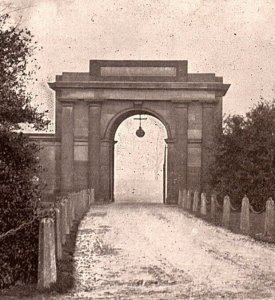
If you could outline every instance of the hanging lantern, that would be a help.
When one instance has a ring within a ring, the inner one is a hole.
[[[145,135],[145,131],[143,130],[141,126],[140,125],[138,130],[137,128],[136,135],[141,138],[142,137]]]
[[[146,132],[142,129],[141,124],[141,120],[147,120],[147,118],[142,118],[141,115],[141,113],[139,117],[140,118],[134,118],[135,120],[139,120],[140,122],[139,128],[137,129],[136,134],[137,136],[141,138],[144,137],[145,133]]]

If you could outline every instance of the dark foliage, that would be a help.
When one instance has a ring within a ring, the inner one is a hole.
[[[0,246],[0,288],[4,287],[19,281],[23,282],[35,280],[37,271],[38,239],[38,223],[36,217],[40,193],[37,179],[40,171],[37,158],[38,146],[29,142],[28,138],[20,130],[20,124],[25,123],[31,124],[36,129],[42,129],[49,123],[44,120],[44,114],[37,111],[31,104],[32,97],[26,90],[34,75],[34,71],[27,71],[28,63],[32,62],[35,66],[35,61],[32,57],[36,47],[32,41],[33,37],[27,29],[20,29],[10,25],[8,15],[0,15],[0,132]],[[11,229],[15,229],[24,224],[29,224],[12,234],[5,236]]]
[[[210,169],[210,174],[212,187],[222,195],[229,195],[236,205],[240,204],[243,196],[247,195],[255,209],[259,209],[263,207],[267,199],[274,194],[275,170],[275,161],[274,157],[275,143],[275,102],[267,102],[262,99],[259,103],[248,112],[245,116],[235,115],[225,118],[222,132],[219,130],[216,135],[215,160]]]

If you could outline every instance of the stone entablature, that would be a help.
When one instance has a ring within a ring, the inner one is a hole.
[[[51,192],[58,192],[62,193],[89,188],[95,188],[96,200],[109,201],[113,199],[113,182],[114,174],[113,157],[115,132],[120,123],[129,116],[140,113],[152,115],[158,118],[166,127],[168,139],[166,140],[168,147],[167,177],[168,187],[167,203],[174,203],[177,199],[176,195],[179,187],[194,188],[206,188],[206,167],[211,158],[211,146],[213,142],[213,129],[217,123],[221,124],[222,114],[222,98],[227,92],[229,85],[223,83],[222,77],[218,77],[213,74],[188,74],[187,67],[187,61],[114,61],[92,60],[90,64],[90,73],[64,73],[56,77],[56,82],[48,84],[56,93],[56,131],[53,139],[45,139],[34,138],[45,145],[44,156],[55,161],[50,163],[53,176],[56,180],[56,184],[52,183]]]

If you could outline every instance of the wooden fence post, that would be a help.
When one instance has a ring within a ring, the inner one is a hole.
[[[90,198],[89,191],[90,190],[86,189],[86,213],[89,209],[90,205]]]
[[[230,209],[231,211],[230,204],[230,200],[229,196],[225,196],[223,202],[223,210],[222,223],[223,227],[228,228],[229,228],[230,214]]]
[[[84,201],[83,199],[84,202],[82,203],[84,204],[83,207],[83,215],[86,213],[87,209],[87,192],[85,189],[83,192]]]
[[[191,209],[191,192],[189,189],[187,192],[187,198],[186,209],[189,210]]]
[[[73,218],[72,213],[72,195],[71,193],[68,197],[68,217],[69,229],[71,232]]]
[[[240,225],[240,229],[243,234],[249,234],[250,228],[250,227],[249,209],[250,209],[249,199],[245,196],[242,200],[241,215]]]
[[[81,190],[81,218],[82,218],[85,212],[85,194],[84,190]]]
[[[91,202],[94,203],[95,201],[95,197],[94,190],[92,187],[91,192]]]
[[[64,206],[65,212],[65,233],[68,234],[70,233],[69,223],[68,212],[68,199],[66,198],[63,200],[65,207]]]
[[[207,203],[206,195],[207,194],[203,193],[201,195],[201,203],[200,210],[200,214],[206,216],[207,214],[207,205],[206,201]]]
[[[82,218],[82,214],[83,208],[82,210],[83,204],[83,195],[82,191],[79,191],[78,194],[78,219],[81,219]]]
[[[72,215],[71,220],[71,224],[73,227],[73,225],[75,218],[75,202],[74,204],[75,193],[72,193],[71,196],[71,217]]]
[[[182,198],[182,190],[183,189],[179,188],[178,199],[178,205],[181,206]]]
[[[216,205],[217,198],[215,194],[212,194],[211,197],[211,219],[214,220],[216,219],[216,208],[217,210]]]
[[[56,251],[56,256],[57,260],[63,259],[62,258],[62,249],[61,232],[61,222],[60,209],[56,207],[55,210],[55,233]]]
[[[64,245],[66,241],[66,218],[65,203],[62,201],[61,200],[60,207],[61,223],[61,239],[62,245]]]
[[[193,199],[192,211],[195,213],[197,213],[198,209],[199,201],[199,194],[197,190],[194,192]]]
[[[88,189],[89,205],[90,208],[92,201],[91,195],[92,197],[91,193],[91,189]]]
[[[74,203],[75,209],[75,219],[78,220],[80,219],[80,194],[81,193],[77,192],[76,191],[74,201],[75,205]]]
[[[182,193],[182,206],[184,210],[186,207],[187,196],[187,192],[185,188]]]
[[[83,191],[80,191],[79,194],[79,215],[80,215],[79,219],[81,219],[83,215]]]
[[[274,225],[274,200],[273,202],[272,198],[269,198],[266,203],[266,207],[265,222],[264,235],[267,236],[271,236],[273,235]]]
[[[49,288],[51,284],[56,282],[57,275],[56,272],[56,262],[55,237],[54,222],[53,218],[48,217],[40,219],[39,230],[39,244],[38,267],[38,288],[42,289],[45,288]]]

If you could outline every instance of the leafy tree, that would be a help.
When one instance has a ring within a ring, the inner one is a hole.
[[[42,130],[49,123],[44,118],[44,113],[40,113],[37,108],[31,106],[32,97],[27,88],[34,78],[35,68],[28,70],[29,63],[36,67],[35,60],[33,56],[37,47],[30,32],[26,29],[22,29],[10,24],[8,15],[0,15],[0,132],[0,217],[0,288],[9,285],[19,280],[24,281],[29,281],[35,278],[37,267],[38,225],[36,219],[36,210],[40,194],[36,179],[40,170],[37,158],[38,146],[30,142],[27,136],[22,133],[22,124],[30,124],[33,128]],[[11,230],[17,228],[25,224],[21,229],[9,235],[4,235]]]
[[[274,194],[275,170],[275,159],[274,155],[275,143],[275,101],[268,102],[261,99],[259,103],[252,108],[245,116],[237,115],[229,116],[225,118],[222,132],[218,130],[216,135],[215,160],[210,169],[210,174],[212,187],[224,196],[226,194],[230,196],[234,204],[240,204],[242,197],[246,194],[255,208],[259,209],[263,207],[267,199]]]

